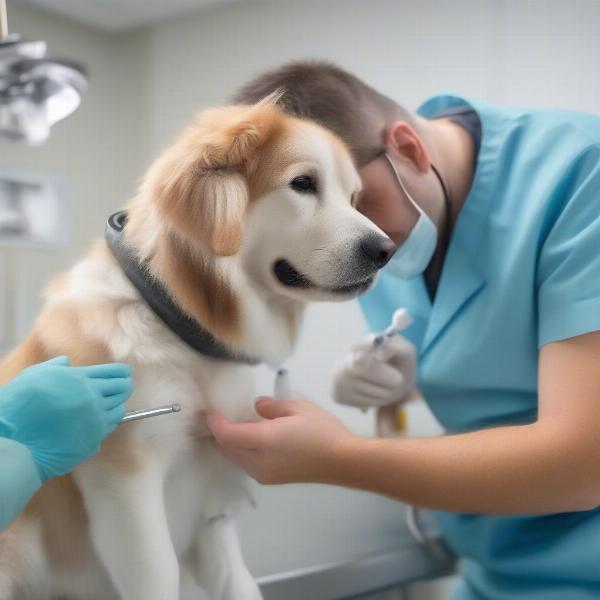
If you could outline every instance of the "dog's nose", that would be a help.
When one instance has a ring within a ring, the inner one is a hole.
[[[381,269],[389,260],[393,254],[396,248],[395,244],[388,238],[377,235],[373,235],[362,240],[360,244],[360,248],[363,254],[374,264],[377,269]]]

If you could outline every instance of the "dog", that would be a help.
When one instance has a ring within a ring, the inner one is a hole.
[[[97,241],[87,256],[48,286],[45,305],[27,338],[0,365],[0,383],[6,383],[23,368],[58,355],[67,355],[75,366],[121,360],[133,365],[135,388],[126,409],[133,410],[178,402],[182,410],[174,415],[123,424],[105,440],[99,452],[68,475],[48,481],[0,538],[0,600],[173,600],[203,596],[212,600],[257,600],[262,597],[242,558],[232,515],[249,497],[248,477],[218,454],[201,420],[201,411],[214,406],[232,420],[254,420],[253,364],[264,362],[278,366],[292,351],[307,302],[348,300],[367,290],[395,247],[386,234],[355,209],[361,185],[349,151],[336,136],[315,123],[285,115],[273,95],[255,105],[226,106],[203,111],[149,169],[112,237]],[[200,328],[201,346],[185,338],[189,329]],[[177,323],[160,312],[165,306],[176,313]]]

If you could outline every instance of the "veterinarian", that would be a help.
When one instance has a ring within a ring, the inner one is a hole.
[[[320,482],[363,489],[438,510],[439,524],[447,541],[463,561],[462,577],[453,597],[458,600],[580,600],[600,597],[600,273],[600,117],[572,112],[503,108],[448,94],[427,100],[413,115],[346,72],[322,63],[296,63],[264,75],[243,88],[236,100],[250,103],[279,88],[287,90],[281,104],[290,112],[315,119],[339,134],[354,152],[365,191],[358,207],[399,245],[374,288],[360,300],[371,330],[384,330],[397,306],[407,307],[414,320],[405,333],[417,352],[416,382],[429,406],[449,435],[426,439],[365,439],[350,434],[339,420],[309,401],[256,401],[264,422],[235,424],[212,412],[206,420],[222,452],[263,483]],[[385,365],[364,367],[347,360],[334,376],[336,401],[362,407],[396,404],[408,397],[414,376],[410,345],[399,340]]]
[[[97,452],[103,439],[114,430],[125,413],[124,403],[132,391],[131,368],[125,364],[117,363],[78,367],[70,366],[67,356],[57,358],[26,368],[0,390],[0,532],[15,518],[45,481],[68,472]]]

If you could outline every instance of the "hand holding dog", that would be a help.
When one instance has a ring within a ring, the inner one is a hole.
[[[256,410],[265,420],[257,422],[231,423],[218,411],[207,411],[206,423],[215,439],[216,445],[221,453],[248,472],[254,479],[264,484],[273,484],[299,482],[324,482],[331,483],[335,476],[337,456],[347,444],[352,442],[353,436],[336,417],[307,400],[284,400],[261,396],[256,402]]]

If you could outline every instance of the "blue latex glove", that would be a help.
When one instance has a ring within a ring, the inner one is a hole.
[[[20,513],[42,484],[32,456],[27,447],[20,443],[6,438],[0,438],[0,532]]]
[[[67,357],[60,357],[27,368],[0,390],[0,436],[22,444],[29,450],[42,483],[50,478],[65,474],[97,452],[103,439],[115,429],[125,412],[124,402],[132,392],[131,368],[127,364],[118,363],[78,367],[71,367]]]

